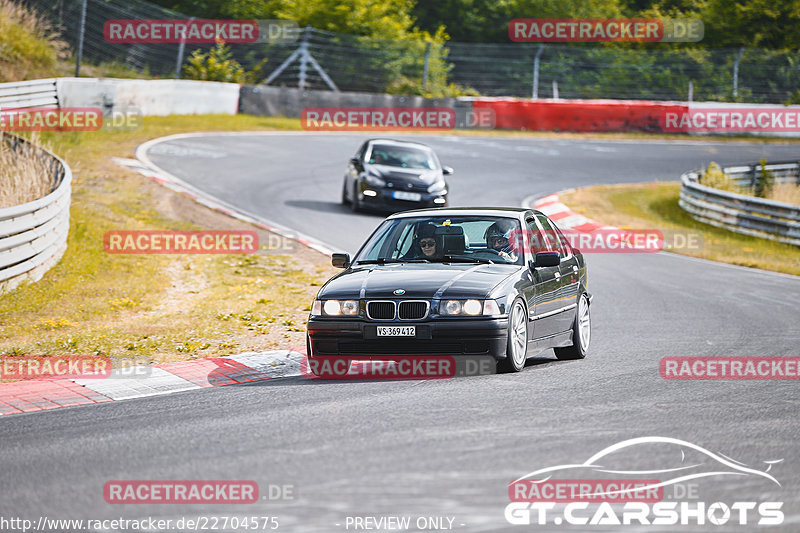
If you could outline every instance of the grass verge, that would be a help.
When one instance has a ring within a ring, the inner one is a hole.
[[[265,248],[269,232],[258,230],[263,249],[252,255],[108,255],[103,248],[103,233],[113,229],[251,229],[255,228],[204,207],[110,161],[112,156],[133,157],[136,146],[149,139],[180,132],[294,129],[292,120],[244,116],[174,116],[146,118],[141,129],[125,132],[78,132],[41,134],[43,144],[65,159],[74,173],[68,248],[62,260],[37,283],[24,285],[0,297],[0,355],[54,355],[81,354],[159,362],[228,355],[245,351],[304,346],[304,323],[317,289],[334,271],[325,256],[292,242],[277,249]]]
[[[575,211],[601,223],[625,229],[658,229],[665,233],[665,241],[670,242],[671,236],[677,233],[698,235],[699,246],[666,247],[666,251],[732,264],[791,274],[800,275],[800,247],[736,233],[699,222],[691,218],[678,204],[680,184],[671,182],[626,185],[608,185],[587,187],[560,194],[561,201]]]

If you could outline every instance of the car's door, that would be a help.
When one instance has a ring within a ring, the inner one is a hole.
[[[573,323],[579,288],[579,263],[568,240],[554,223],[550,221],[556,232],[557,238],[560,243],[561,259],[560,268],[561,278],[560,299],[566,308],[564,312],[559,315],[559,327],[561,331],[565,331],[571,328]]]
[[[529,274],[532,281],[532,294],[528,299],[529,315],[534,322],[533,327],[533,335],[537,338],[542,338],[558,333],[557,317],[556,316],[560,302],[557,301],[559,289],[561,285],[560,276],[561,278],[560,267],[537,267]],[[533,258],[537,252],[550,251],[549,242],[544,238],[546,230],[541,226],[536,218],[530,217],[525,220],[528,233],[530,250]]]

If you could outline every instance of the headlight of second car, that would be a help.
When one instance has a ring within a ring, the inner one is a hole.
[[[365,181],[370,185],[377,187],[383,187],[386,183],[381,177],[368,173],[365,176]]]
[[[354,316],[358,315],[359,309],[359,304],[358,300],[339,300],[331,299],[329,300],[315,300],[313,305],[311,314],[314,316]]]
[[[441,179],[435,181],[427,188],[427,192],[432,193],[445,193],[445,181]]]
[[[445,316],[495,316],[500,314],[499,306],[495,300],[487,300],[470,299],[466,300],[441,300],[439,308],[439,314]]]

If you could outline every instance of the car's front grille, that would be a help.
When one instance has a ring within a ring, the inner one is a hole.
[[[391,320],[395,318],[395,303],[391,301],[370,301],[367,305],[367,317],[374,320]]]
[[[425,318],[427,315],[429,305],[427,301],[402,301],[399,305],[398,315],[401,320],[417,320]]]

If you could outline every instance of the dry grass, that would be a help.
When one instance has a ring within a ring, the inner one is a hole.
[[[0,132],[0,208],[13,206],[29,202],[42,197],[51,192],[53,183],[49,168],[46,162],[34,150],[26,150],[14,151]],[[38,144],[37,139],[33,139],[34,144]]]
[[[792,183],[776,183],[767,198],[771,200],[787,203],[795,205],[800,205],[800,186]]]

